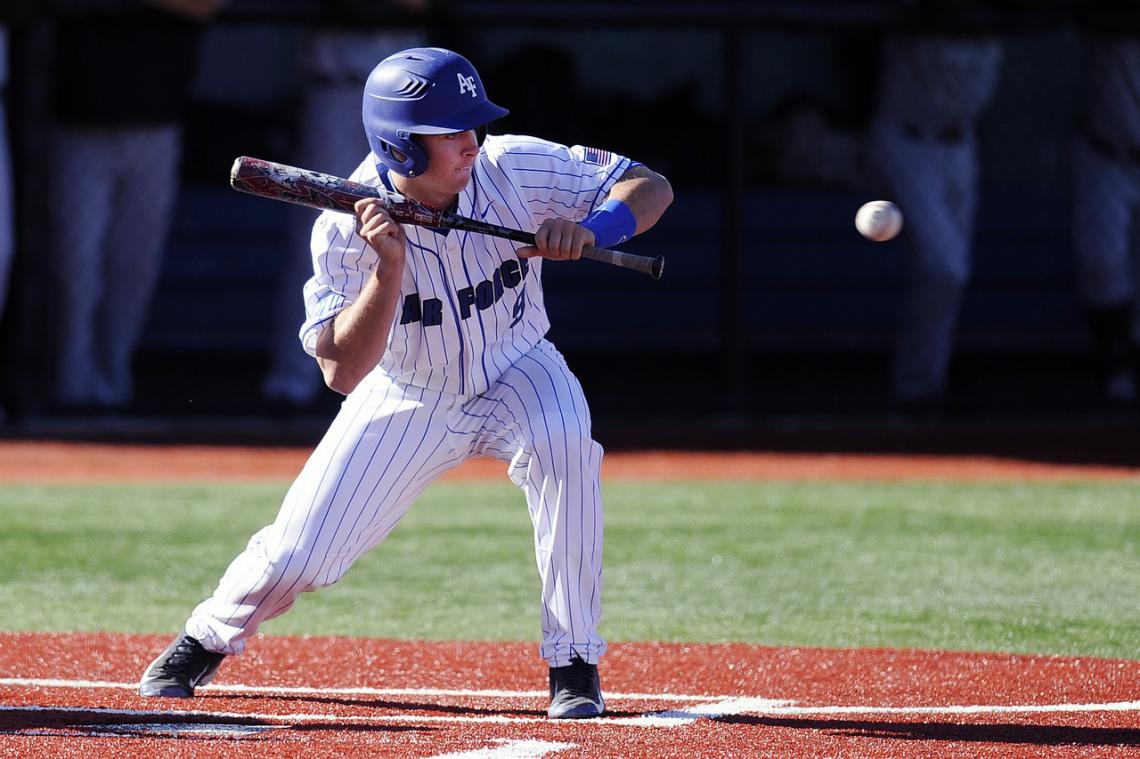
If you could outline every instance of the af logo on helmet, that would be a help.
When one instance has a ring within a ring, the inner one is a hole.
[[[459,84],[459,95],[469,92],[473,98],[477,97],[474,76],[464,76],[461,72],[457,72],[457,76]]]

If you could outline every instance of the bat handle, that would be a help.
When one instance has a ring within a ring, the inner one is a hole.
[[[663,272],[665,260],[663,256],[646,256],[590,246],[585,246],[582,251],[582,257],[588,259],[605,263],[647,274],[654,280],[660,279]]]
[[[647,256],[591,246],[584,246],[580,257],[647,274],[654,280],[661,279],[665,262],[664,256]],[[492,233],[517,242],[521,242],[531,246],[535,245],[535,233],[498,227]],[[470,221],[459,216],[451,215],[444,225],[462,229],[466,228],[471,229],[468,225]]]

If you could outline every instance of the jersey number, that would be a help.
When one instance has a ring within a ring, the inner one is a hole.
[[[524,289],[520,294],[514,305],[512,313],[513,319],[509,326],[512,327],[516,326],[521,320],[526,308],[526,293]]]

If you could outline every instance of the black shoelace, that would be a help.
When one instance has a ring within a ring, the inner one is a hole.
[[[576,695],[583,695],[592,699],[596,690],[596,669],[579,659],[572,659],[568,672],[562,678],[564,689]]]
[[[166,659],[159,668],[162,673],[169,675],[180,675],[187,676],[196,674],[195,669],[201,670],[205,665],[203,655],[207,652],[197,642],[190,638],[184,637],[179,641],[174,650]]]

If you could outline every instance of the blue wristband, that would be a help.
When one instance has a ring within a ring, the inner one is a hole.
[[[637,220],[628,206],[620,200],[612,199],[604,203],[581,222],[581,226],[585,227],[593,232],[595,236],[595,247],[606,248],[625,241],[635,235],[637,226]]]

